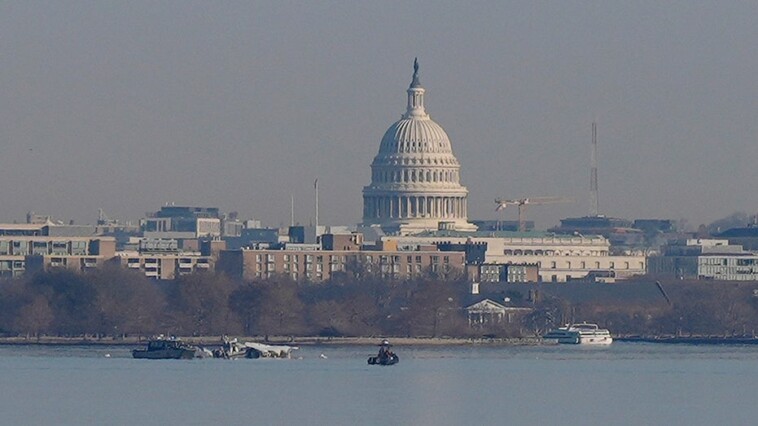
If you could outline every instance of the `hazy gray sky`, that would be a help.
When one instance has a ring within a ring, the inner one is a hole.
[[[418,55],[428,113],[447,131],[462,167],[462,180],[469,190],[469,217],[495,219],[494,197],[563,196],[576,198],[576,204],[533,206],[528,215],[542,226],[554,225],[559,218],[588,213],[590,122],[598,120],[600,213],[631,218],[688,218],[691,224],[708,222],[739,210],[758,211],[756,182],[758,157],[758,2],[404,2],[190,2],[9,1],[0,3],[0,221],[21,220],[27,210],[93,223],[99,207],[118,219],[136,219],[168,202],[219,207],[275,225],[289,222],[290,193],[295,195],[296,219],[306,224],[312,216],[313,179],[320,178],[321,223],[357,223],[362,213],[361,188],[370,182],[370,165],[385,129],[404,111],[413,58]]]

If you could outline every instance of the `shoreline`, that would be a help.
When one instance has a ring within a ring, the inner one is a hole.
[[[238,340],[272,344],[278,344],[294,346],[341,345],[374,346],[384,339],[389,339],[394,346],[451,346],[484,345],[515,346],[527,346],[550,345],[539,338],[473,338],[391,337],[315,337],[301,336],[297,337],[283,336],[251,336],[247,337],[235,336]],[[0,346],[28,345],[51,346],[128,346],[143,345],[150,339],[146,337],[62,337],[45,336],[41,337],[0,337]],[[221,345],[223,339],[219,336],[185,337],[178,336],[176,338],[190,344],[204,346]]]
[[[676,344],[705,345],[758,345],[758,338],[752,337],[728,337],[698,336],[679,337],[675,336],[662,336],[636,337],[614,337],[614,341],[625,342]]]
[[[241,341],[298,346],[341,345],[374,346],[384,339],[389,339],[394,346],[552,346],[558,344],[538,337],[512,338],[463,338],[441,337],[394,337],[390,336],[370,337],[331,337],[295,336],[229,336]],[[97,337],[91,336],[81,337],[67,337],[44,336],[40,337],[0,337],[0,346],[142,346],[148,341],[150,337]],[[758,338],[754,337],[678,336],[614,336],[614,342],[639,343],[706,345],[758,345]],[[176,338],[189,344],[201,346],[215,346],[223,344],[221,336],[193,336],[187,337],[177,336]]]

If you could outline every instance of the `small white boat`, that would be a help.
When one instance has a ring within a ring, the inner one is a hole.
[[[543,336],[543,339],[556,340],[558,343],[565,344],[610,345],[613,340],[608,329],[600,329],[596,324],[584,323],[579,324],[572,324],[552,330]]]

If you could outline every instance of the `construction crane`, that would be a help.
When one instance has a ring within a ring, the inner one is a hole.
[[[573,202],[574,200],[570,198],[560,197],[529,197],[531,198],[509,199],[496,199],[495,202],[497,206],[496,211],[502,210],[509,206],[518,206],[518,229],[522,232],[526,230],[526,211],[528,205],[537,205]]]

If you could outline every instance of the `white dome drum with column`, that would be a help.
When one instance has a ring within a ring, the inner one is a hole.
[[[371,184],[363,188],[363,224],[367,226],[380,226],[385,232],[405,234],[443,228],[465,231],[475,231],[477,227],[467,222],[467,189],[460,184],[460,166],[452,151],[450,140],[444,130],[428,116],[424,107],[424,89],[420,85],[418,73],[418,62],[414,60],[414,72],[412,81],[408,90],[407,110],[400,120],[391,125],[384,135],[378,152],[371,165],[372,173]]]

